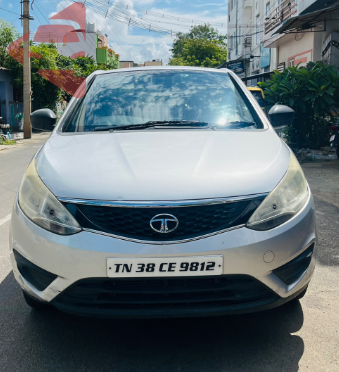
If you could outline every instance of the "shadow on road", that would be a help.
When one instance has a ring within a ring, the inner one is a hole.
[[[323,265],[330,266],[339,266],[339,254],[338,239],[339,219],[338,220],[339,213],[339,208],[335,205],[325,201],[316,196],[314,196],[315,203],[317,214],[318,239],[317,254],[317,258],[319,262]]]
[[[299,302],[293,302],[276,309],[256,314],[210,318],[173,319],[161,320],[113,320],[77,317],[65,314],[53,309],[42,312],[31,310],[24,302],[21,292],[11,272],[0,285],[0,325],[1,329],[0,346],[0,359],[1,371],[34,371],[73,372],[154,371],[161,372],[185,371],[238,372],[273,371],[290,372],[298,370],[298,363],[304,351],[304,343],[300,337],[290,334],[298,331],[303,325],[303,312]]]
[[[315,202],[318,231],[317,259],[321,265],[330,266],[339,266],[339,251],[338,242],[339,220],[339,160],[326,162],[312,162],[301,164],[311,189]]]

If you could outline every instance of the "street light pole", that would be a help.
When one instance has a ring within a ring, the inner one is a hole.
[[[30,40],[29,36],[30,28],[30,21],[29,6],[30,0],[22,0],[23,6],[23,12],[22,16],[23,20],[23,26],[24,42],[23,40],[24,48],[24,53],[23,90],[24,119],[24,138],[27,139],[31,138],[32,132],[30,120],[31,108],[31,78],[30,55],[29,56],[30,48]]]

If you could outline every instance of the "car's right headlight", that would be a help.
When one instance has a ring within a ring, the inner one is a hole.
[[[35,166],[35,159],[32,160],[23,178],[19,191],[19,196],[18,200],[22,211],[30,220],[39,226],[47,230],[60,235],[69,235],[77,233],[81,231],[81,227],[75,219],[61,203],[57,199],[40,179]]]
[[[308,188],[306,180],[302,170],[295,156],[291,152],[290,157],[290,162],[288,170],[282,179],[272,192],[266,197],[247,222],[246,227],[256,230],[268,230],[278,226],[284,223],[293,217],[305,204],[308,198]]]

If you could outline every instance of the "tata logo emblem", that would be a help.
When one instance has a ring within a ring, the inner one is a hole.
[[[151,219],[150,223],[150,227],[155,231],[158,233],[162,234],[166,234],[170,233],[174,231],[178,228],[179,223],[178,219],[174,216],[169,214],[158,214]]]

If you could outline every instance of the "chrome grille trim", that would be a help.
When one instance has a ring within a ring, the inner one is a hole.
[[[142,244],[155,245],[169,245],[185,243],[194,241],[199,240],[223,233],[237,229],[245,227],[244,223],[241,225],[235,226],[208,234],[186,239],[169,241],[154,241],[140,240],[126,237],[118,235],[108,233],[101,231],[85,228],[83,228],[83,231],[87,232],[94,233],[122,240],[138,243]]]
[[[253,199],[268,196],[268,191],[267,193],[253,194],[249,195],[232,197],[222,198],[205,199],[187,200],[163,201],[115,201],[87,199],[81,199],[61,197],[56,197],[59,201],[64,203],[81,204],[97,206],[113,207],[140,208],[161,208],[168,207],[166,208],[177,207],[188,207],[218,204],[231,203],[238,201],[241,201],[249,199]]]

